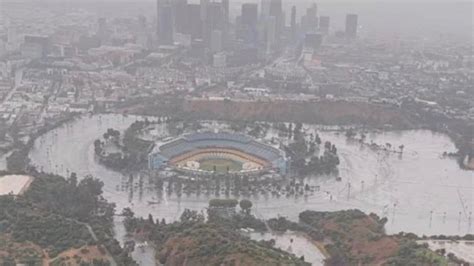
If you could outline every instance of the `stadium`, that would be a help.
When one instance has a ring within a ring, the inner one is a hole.
[[[255,140],[245,135],[233,133],[218,133],[204,132],[185,135],[160,146],[149,155],[149,168],[156,170],[169,167],[186,172],[190,172],[194,174],[256,174],[269,171],[273,171],[283,175],[287,174],[287,160],[284,152],[278,149]]]

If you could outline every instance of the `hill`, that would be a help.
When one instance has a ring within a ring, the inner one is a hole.
[[[169,266],[188,265],[233,265],[237,266],[278,265],[309,265],[309,264],[289,254],[261,243],[253,241],[235,231],[226,229],[212,224],[199,224],[167,240],[159,254],[159,261],[165,265]]]

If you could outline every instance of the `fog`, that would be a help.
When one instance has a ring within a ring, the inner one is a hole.
[[[174,265],[466,265],[473,263],[474,157],[474,1],[327,0],[0,0],[0,265]]]

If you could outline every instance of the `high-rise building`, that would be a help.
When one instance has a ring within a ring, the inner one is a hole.
[[[187,20],[188,20],[187,13],[187,9],[188,5],[187,4],[187,0],[175,0],[173,1],[174,23],[175,27],[175,31],[180,33],[184,33],[186,32]]]
[[[227,25],[229,22],[229,11],[230,13],[229,8],[230,8],[229,5],[229,0],[222,0],[222,5],[224,16],[224,20]]]
[[[245,3],[242,5],[241,16],[241,23],[256,28],[258,20],[258,5],[254,3]]]
[[[291,27],[291,32],[292,38],[295,38],[296,36],[296,6],[292,6],[291,13],[291,23],[290,21],[291,25],[290,25]]]
[[[348,14],[347,13],[346,18],[345,34],[347,38],[356,38],[357,34],[358,22],[358,15],[356,14]]]
[[[156,31],[157,35],[159,35],[160,23],[161,10],[162,6],[166,3],[166,0],[156,0],[156,5],[157,25]]]
[[[222,31],[218,30],[213,30],[211,34],[211,39],[210,48],[212,53],[214,53],[221,52],[222,50],[223,35]]]
[[[262,0],[261,3],[261,16],[262,20],[264,20],[270,16],[270,6],[271,0]]]
[[[207,12],[209,1],[210,0],[200,0],[200,6],[201,11],[200,13],[202,22],[203,21],[205,21],[207,16]]]
[[[306,11],[306,15],[302,17],[302,28],[304,32],[314,32],[317,30],[318,26],[317,10],[317,6],[314,2]]]
[[[158,40],[159,44],[164,45],[172,45],[174,42],[173,38],[174,32],[174,28],[173,9],[171,3],[158,0],[159,7],[158,8],[159,13],[158,14]]]
[[[267,53],[271,53],[275,48],[276,38],[276,25],[277,21],[275,17],[271,16],[266,19],[265,32],[266,49]]]
[[[210,45],[211,34],[213,30],[219,30],[224,31],[226,27],[225,23],[224,12],[222,7],[222,3],[216,2],[212,2],[207,4],[206,17],[204,21],[203,20],[204,27],[203,32],[203,36],[206,44]]]
[[[241,26],[240,34],[242,39],[244,39],[247,43],[256,44],[258,37],[257,29],[258,21],[258,4],[254,3],[244,3],[242,7],[239,26]]]
[[[328,33],[329,35],[330,23],[330,17],[328,16],[320,16],[319,27],[320,32],[327,35]]]
[[[271,0],[270,5],[269,16],[276,18],[275,19],[275,39],[279,39],[281,33],[284,27],[284,19],[282,5],[282,0]]]
[[[187,17],[186,34],[190,34],[193,39],[203,38],[202,37],[203,24],[202,22],[200,14],[201,14],[201,6],[198,4],[188,4],[187,7]]]
[[[308,8],[307,7],[306,14],[306,15],[312,18],[316,18],[317,16],[317,5],[318,4],[314,3]]]

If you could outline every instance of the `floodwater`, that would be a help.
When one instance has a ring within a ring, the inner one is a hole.
[[[457,241],[445,240],[423,240],[419,241],[416,241],[420,244],[427,243],[430,249],[434,251],[441,249],[445,249],[446,254],[451,253],[464,260],[472,265],[474,262],[474,241],[465,241],[461,240]]]
[[[421,235],[443,234],[448,235],[471,233],[474,186],[474,172],[461,170],[455,160],[440,157],[444,151],[451,152],[455,151],[454,145],[447,136],[422,130],[393,132],[369,133],[366,142],[374,142],[380,144],[391,143],[393,147],[405,146],[403,155],[373,150],[366,146],[354,141],[348,141],[342,132],[327,131],[315,126],[323,141],[329,140],[336,145],[341,161],[339,176],[343,179],[339,183],[335,177],[326,176],[311,178],[310,182],[321,186],[321,191],[307,197],[254,197],[250,198],[254,204],[253,212],[260,217],[269,218],[281,215],[297,221],[299,213],[304,210],[331,211],[356,208],[366,212],[372,212],[388,218],[386,228],[388,233],[411,232]],[[30,155],[33,164],[44,171],[67,175],[71,172],[76,172],[80,176],[91,175],[104,181],[104,195],[106,199],[117,204],[117,211],[129,206],[137,215],[146,216],[150,213],[156,218],[170,220],[177,220],[184,209],[203,210],[212,196],[183,195],[179,198],[174,194],[158,193],[150,189],[145,189],[140,193],[134,193],[118,190],[125,177],[98,164],[94,159],[93,142],[109,128],[124,130],[133,122],[140,118],[132,116],[110,115],[100,115],[91,117],[84,117],[52,131],[37,139]]]
[[[6,153],[4,154],[0,154],[0,171],[3,171],[7,169],[7,157],[8,157],[10,153]]]

